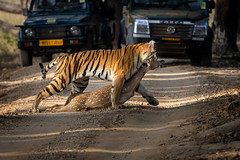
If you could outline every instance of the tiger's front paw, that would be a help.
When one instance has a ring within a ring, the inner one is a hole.
[[[155,106],[159,104],[159,101],[154,97],[150,97],[148,98],[147,99],[148,103]]]

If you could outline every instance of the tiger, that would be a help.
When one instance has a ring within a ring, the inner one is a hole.
[[[102,49],[94,50],[83,51],[73,54],[65,55],[61,55],[51,61],[46,67],[42,69],[42,78],[45,78],[47,71],[57,64],[55,74],[51,82],[43,89],[39,93],[36,97],[32,107],[32,112],[39,112],[38,107],[39,103],[44,99],[66,88],[71,82],[75,82],[84,80],[88,80],[90,76],[112,81],[111,94],[111,103],[113,108],[117,108],[120,106],[119,99],[122,87],[125,81],[131,77],[139,69],[142,64],[149,64],[153,59],[157,58],[156,53],[155,46],[154,48],[155,41],[151,40],[150,42],[141,43],[133,45],[129,45],[125,46],[120,49],[112,50],[106,50]],[[140,88],[138,92],[143,95],[147,90],[139,83]],[[86,89],[84,85],[82,89]]]
[[[102,87],[96,90],[90,92],[86,92],[79,94],[80,93],[75,93],[69,96],[67,100],[65,105],[56,105],[52,107],[46,109],[46,111],[61,112],[77,111],[95,109],[102,108],[106,108],[110,106],[111,106],[111,85],[107,85],[109,86]],[[159,67],[163,67],[164,61],[162,60],[157,62],[157,58],[150,63],[150,66],[144,65],[140,67],[140,68],[131,78],[124,82],[120,96],[119,103],[122,104],[124,103],[132,97],[133,97],[136,89],[137,89],[140,82],[144,76],[149,70],[153,70]]]

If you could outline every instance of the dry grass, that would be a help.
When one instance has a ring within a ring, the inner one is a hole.
[[[0,72],[7,70],[11,68],[15,68],[19,66],[20,65],[19,60],[19,51],[17,45],[17,35],[14,35],[0,28]],[[22,25],[23,23],[24,18],[23,15],[19,14],[14,14],[1,11],[0,12],[0,20],[1,20],[10,24],[15,25]],[[20,0],[6,0],[4,1],[20,4]]]
[[[3,0],[3,1],[15,3],[20,4],[20,0]]]
[[[15,68],[20,65],[19,60],[19,51],[17,45],[17,36],[14,35],[8,32],[3,30],[0,27],[0,73],[2,70],[6,70],[10,68]]]
[[[13,25],[19,25],[23,24],[24,18],[22,14],[17,14],[9,13],[1,11],[0,12],[0,20],[1,20]],[[13,3],[20,4],[20,0],[2,0],[4,1]]]
[[[0,20],[1,20],[10,24],[15,25],[22,25],[24,20],[24,19],[23,15],[19,14],[14,14],[1,11],[0,12]]]

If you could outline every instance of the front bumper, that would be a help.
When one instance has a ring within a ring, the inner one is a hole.
[[[162,38],[153,39],[155,40],[156,41],[156,45],[157,55],[160,56],[165,56],[169,57],[179,55],[186,55],[186,51],[189,50],[201,50],[207,46],[209,46],[208,44],[210,40],[209,38],[189,38],[185,39],[183,38],[179,40],[178,39],[174,39],[164,40]],[[134,43],[148,42],[151,40],[153,40],[150,38],[133,38]]]
[[[18,41],[18,48],[24,50],[29,50],[33,51],[34,55],[41,55],[42,53],[46,54],[47,53],[54,53],[65,52],[70,53],[82,50],[87,46],[87,38],[85,37],[72,37],[70,38],[64,38],[60,39],[64,42],[61,44],[55,45],[51,45],[41,46],[39,41],[42,40],[49,40],[53,41],[56,40],[60,40],[58,39],[37,39],[32,40],[25,39],[27,40],[22,40]]]

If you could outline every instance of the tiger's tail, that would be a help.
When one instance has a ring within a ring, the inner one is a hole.
[[[42,79],[45,79],[46,77],[47,72],[57,64],[60,63],[58,62],[67,56],[68,55],[63,55],[59,56],[54,59],[45,66],[45,69],[42,63],[39,63],[39,65],[41,69],[42,75]]]

